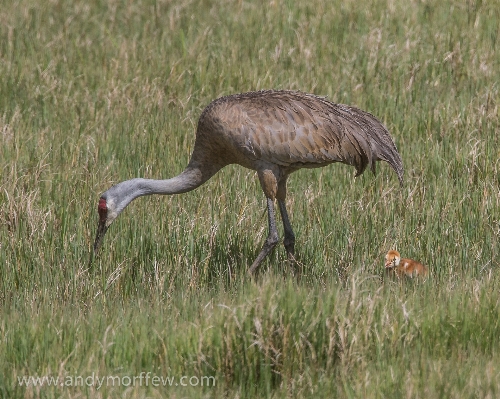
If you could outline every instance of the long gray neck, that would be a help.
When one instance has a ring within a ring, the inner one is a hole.
[[[108,205],[108,209],[112,210],[114,218],[131,202],[135,199],[141,196],[157,194],[162,195],[169,195],[178,194],[190,191],[198,187],[211,177],[214,173],[208,174],[200,168],[193,167],[189,167],[178,176],[164,180],[160,180],[137,178],[121,182],[111,188],[102,195],[102,198],[106,199]]]
[[[176,177],[164,180],[146,179],[138,178],[130,180],[135,185],[136,197],[146,195],[158,194],[161,195],[169,195],[178,194],[190,191],[198,187],[205,182],[201,172],[196,169],[187,169]]]

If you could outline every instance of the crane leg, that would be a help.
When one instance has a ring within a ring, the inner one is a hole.
[[[276,224],[276,220],[273,199],[268,197],[267,200],[269,231],[267,238],[260,253],[258,255],[256,259],[248,270],[249,274],[256,274],[256,272],[264,258],[270,253],[277,244],[279,240]]]
[[[278,202],[282,219],[284,228],[284,241],[283,243],[285,247],[289,261],[295,261],[294,254],[295,236],[289,220],[288,211],[287,213],[285,202],[278,199]]]
[[[292,268],[294,273],[296,273],[295,266],[296,268],[295,261],[295,253],[294,249],[295,243],[295,236],[291,225],[286,207],[284,200],[278,200],[278,202],[284,229],[284,239],[283,243],[286,250],[289,263]]]

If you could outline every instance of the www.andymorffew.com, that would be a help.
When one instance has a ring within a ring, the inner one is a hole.
[[[39,376],[17,376],[18,386],[35,387],[49,386],[60,387],[93,387],[98,390],[103,387],[135,387],[140,386],[151,387],[215,387],[217,379],[213,376],[188,376],[184,375],[179,377],[158,375],[151,372],[142,372],[137,375],[110,375],[100,376],[94,372],[86,376],[80,375],[55,376],[51,375]]]

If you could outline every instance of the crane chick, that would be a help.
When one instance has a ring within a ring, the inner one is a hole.
[[[410,278],[415,277],[426,277],[428,274],[428,270],[426,266],[417,261],[410,259],[405,258],[401,258],[400,253],[395,250],[390,250],[385,257],[386,260],[385,265],[386,271],[394,272],[397,277],[401,278],[405,276]]]
[[[97,252],[110,225],[131,201],[141,196],[156,194],[169,195],[184,193],[195,189],[204,183],[226,165],[237,164],[256,171],[266,199],[269,232],[262,248],[248,271],[254,274],[263,260],[279,242],[274,205],[277,200],[284,230],[284,244],[288,257],[293,263],[295,258],[294,250],[295,238],[285,204],[287,180],[290,174],[302,168],[317,168],[338,162],[354,166],[358,177],[368,166],[375,173],[375,162],[380,160],[389,163],[403,184],[403,167],[400,155],[389,133],[383,124],[371,114],[351,106],[335,104],[322,97],[295,91],[282,91],[268,90],[224,96],[211,102],[202,112],[198,122],[193,152],[185,170],[177,176],[166,180],[157,180],[137,178],[121,182],[102,194],[98,204],[99,223],[91,257]]]

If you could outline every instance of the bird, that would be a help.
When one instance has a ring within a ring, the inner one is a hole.
[[[419,262],[414,260],[405,258],[401,258],[400,253],[396,250],[389,250],[385,257],[386,260],[385,265],[386,271],[393,272],[399,279],[405,276],[411,278],[420,276],[421,277],[426,277],[428,273],[428,268]]]
[[[294,90],[261,90],[224,96],[213,101],[202,111],[198,121],[193,151],[187,167],[177,176],[164,180],[136,178],[118,183],[101,195],[98,204],[99,220],[91,257],[98,252],[106,232],[111,224],[130,203],[138,197],[156,194],[163,195],[181,194],[198,188],[224,167],[230,164],[237,164],[256,172],[266,199],[268,222],[268,234],[260,251],[248,270],[249,275],[256,275],[262,262],[279,242],[276,220],[275,201],[277,202],[283,225],[284,235],[283,244],[291,264],[295,263],[295,237],[285,203],[287,192],[287,181],[290,174],[302,168],[316,168],[339,162],[353,166],[358,177],[369,166],[375,175],[375,161],[386,161],[397,174],[400,185],[403,186],[403,166],[400,154],[386,127],[373,115],[355,107],[331,102],[325,97]]]

